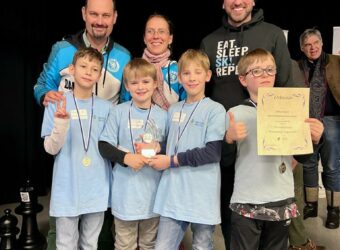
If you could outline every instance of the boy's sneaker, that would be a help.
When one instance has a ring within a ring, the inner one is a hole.
[[[289,250],[323,250],[327,249],[323,246],[317,246],[315,242],[310,239],[308,239],[307,243],[305,245],[301,246],[292,246],[292,244],[289,248]]]

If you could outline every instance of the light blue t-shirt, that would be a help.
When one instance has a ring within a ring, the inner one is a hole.
[[[232,112],[235,118],[235,122],[244,122],[247,128],[247,138],[237,142],[237,156],[235,166],[235,173],[234,190],[231,199],[231,203],[254,204],[261,204],[283,200],[294,197],[294,185],[293,174],[291,165],[292,161],[292,156],[266,156],[258,155],[257,144],[257,115],[256,108],[254,107],[243,105],[239,105],[232,108],[227,112]],[[285,173],[281,173],[279,167],[283,161],[286,166]]]
[[[154,209],[155,213],[178,220],[211,225],[219,224],[221,222],[220,215],[220,164],[217,162],[196,167],[184,166],[168,169],[163,172],[157,193]],[[178,147],[177,153],[196,148],[204,148],[207,142],[223,140],[226,129],[226,112],[223,106],[213,101],[209,98],[204,98],[201,102],[197,102],[183,105],[184,101],[174,104],[170,108],[168,112],[169,131],[167,143],[167,155],[171,155],[175,154],[175,148]]]
[[[79,119],[73,97],[72,92],[65,93],[66,99],[66,109],[70,116],[70,127],[67,133],[64,145],[55,157],[53,172],[53,176],[50,207],[50,215],[56,217],[65,217],[78,216],[83,214],[106,211],[109,204],[109,196],[111,173],[112,169],[109,161],[102,158],[98,149],[98,139],[103,130],[105,122],[107,121],[110,109],[112,105],[109,101],[104,100],[94,96],[93,103],[93,118],[88,151],[85,153]],[[83,135],[87,143],[91,114],[92,98],[84,100],[77,100],[78,107],[83,129]],[[55,103],[50,103],[45,110],[42,127],[41,137],[50,135],[54,126],[54,115],[56,108]],[[91,164],[85,167],[82,162],[85,155],[91,158]]]
[[[154,201],[161,173],[160,171],[155,170],[147,165],[137,171],[129,167],[124,167],[116,163],[113,170],[113,181],[111,190],[112,194],[112,205],[111,207],[113,215],[122,220],[136,220],[147,219],[159,216],[153,212]],[[130,101],[114,106],[110,112],[109,119],[100,140],[105,141],[122,150],[134,153],[133,143],[141,140],[140,136],[149,130],[148,120],[156,125],[157,135],[157,140],[161,141],[165,140],[167,129],[167,113],[156,105],[152,105],[151,109],[141,109],[137,107]],[[131,131],[129,125],[131,120]]]

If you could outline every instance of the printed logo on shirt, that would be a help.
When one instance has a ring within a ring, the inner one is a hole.
[[[73,75],[72,76],[69,72],[69,68],[68,67],[60,71],[61,80],[60,78],[60,83],[58,89],[59,91],[68,92],[73,89],[74,84],[74,80]]]
[[[238,75],[237,63],[238,63],[240,57],[247,53],[249,49],[249,48],[245,46],[241,47],[237,46],[235,42],[237,40],[233,39],[232,40],[220,41],[217,43],[216,58],[215,67],[216,72],[215,72],[217,76]]]
[[[181,124],[185,119],[186,115],[187,114],[182,112],[182,114],[180,114],[180,112],[176,112],[173,114],[172,121],[175,122],[179,122],[180,115],[181,117],[181,122],[180,120]]]
[[[87,110],[85,109],[80,109],[79,111],[80,119],[88,119],[88,117]],[[78,119],[78,115],[77,110],[72,110],[70,111],[71,119]]]
[[[118,71],[120,67],[120,66],[117,60],[115,59],[109,59],[108,64],[108,68],[110,72],[118,72]]]
[[[178,75],[176,71],[170,71],[170,84],[174,84],[174,83],[178,82]]]
[[[193,119],[191,121],[192,126],[193,125],[199,127],[204,127],[204,122],[202,121],[200,121]]]

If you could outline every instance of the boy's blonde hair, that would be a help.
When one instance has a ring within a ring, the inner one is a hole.
[[[75,54],[73,58],[72,64],[75,65],[78,59],[81,58],[88,57],[89,61],[96,60],[100,63],[101,69],[104,61],[103,56],[97,49],[91,47],[87,47],[85,48],[79,49]]]
[[[237,66],[238,66],[238,71],[239,75],[244,76],[246,75],[248,67],[253,64],[257,62],[262,62],[269,59],[270,60],[274,63],[274,66],[276,66],[274,57],[273,56],[270,52],[266,50],[261,48],[257,48],[257,49],[251,51],[246,54],[240,58],[240,59]]]
[[[195,63],[198,65],[202,66],[202,68],[206,71],[210,70],[210,64],[209,59],[205,52],[201,51],[203,50],[188,49],[187,51],[182,54],[178,62],[178,73],[180,74],[186,66],[190,63]]]
[[[155,66],[144,59],[142,58],[134,58],[124,67],[123,76],[124,83],[127,84],[130,79],[132,78],[150,76],[153,80],[157,82],[157,71]]]

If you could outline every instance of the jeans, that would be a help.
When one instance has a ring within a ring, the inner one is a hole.
[[[320,158],[323,167],[322,178],[323,184],[326,190],[340,192],[340,116],[325,116],[323,119],[324,129],[323,142],[321,145],[317,145],[312,156],[308,161],[304,163],[304,185],[307,187],[318,187],[318,163]]]
[[[215,229],[215,225],[208,225],[188,222],[184,221],[180,221],[170,218],[161,216],[158,231],[155,250],[178,250],[180,243],[184,236],[185,232],[191,223],[191,229],[193,233],[192,250],[210,250],[214,249],[213,244],[213,234]]]
[[[83,215],[72,217],[56,217],[56,242],[57,250],[79,250],[77,249],[86,250],[97,250],[98,237],[102,227],[104,218],[104,212],[99,212],[97,213],[83,214]]]

